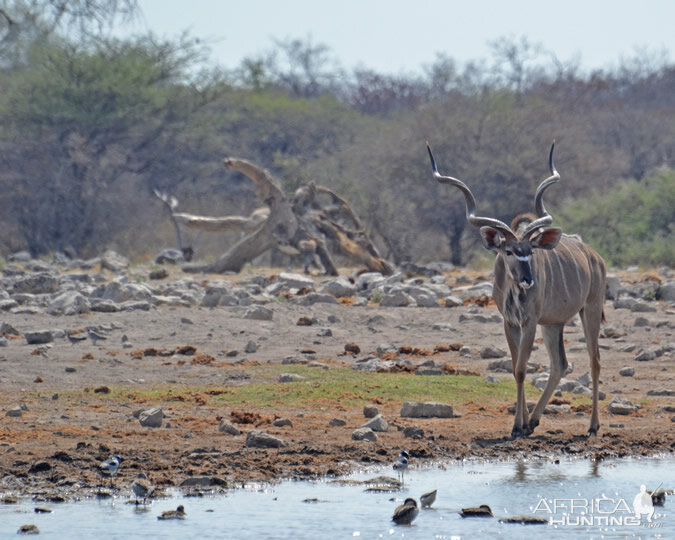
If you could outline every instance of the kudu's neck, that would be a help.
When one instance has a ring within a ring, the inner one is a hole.
[[[523,327],[528,322],[530,317],[535,316],[533,306],[541,288],[544,284],[540,283],[534,255],[531,262],[531,275],[532,281],[529,287],[522,284],[520,276],[515,275],[509,267],[506,256],[500,253],[496,258],[494,271],[495,277],[494,281],[495,299],[499,310],[507,323],[513,326]]]

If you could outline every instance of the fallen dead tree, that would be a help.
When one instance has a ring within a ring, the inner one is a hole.
[[[339,253],[372,271],[380,272],[386,275],[393,273],[393,266],[382,258],[377,249],[370,240],[361,222],[347,202],[329,189],[312,183],[297,190],[291,201],[285,196],[278,180],[268,171],[244,159],[224,158],[225,169],[241,172],[255,183],[257,197],[266,205],[255,210],[248,216],[207,217],[170,210],[180,240],[179,224],[202,231],[217,232],[240,232],[246,234],[217,260],[210,263],[194,263],[183,265],[183,271],[190,272],[223,273],[228,271],[239,272],[243,266],[271,249],[278,249],[285,253],[302,255],[305,272],[313,265],[330,275],[337,275],[337,269],[331,256],[331,252]],[[322,203],[319,199],[322,194],[328,198],[328,204]]]

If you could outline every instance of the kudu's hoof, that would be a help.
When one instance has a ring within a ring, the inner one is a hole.
[[[511,435],[511,439],[515,439],[521,437],[527,437],[531,432],[531,430],[527,427],[513,427]]]
[[[529,422],[529,433],[527,434],[531,434],[539,424],[540,423],[538,419],[537,420],[531,419]]]
[[[589,437],[593,436],[597,436],[598,431],[599,427],[590,427],[587,433],[588,438]]]

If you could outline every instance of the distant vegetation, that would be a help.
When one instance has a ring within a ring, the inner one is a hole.
[[[618,266],[637,264],[642,266],[665,265],[671,267],[675,266],[675,218],[675,171],[667,170],[650,175],[641,182],[633,180],[616,185],[610,193],[595,194],[587,199],[565,208],[561,213],[561,219],[567,231],[583,231],[583,238],[600,252],[608,263]]]
[[[300,40],[276,41],[270,51],[225,71],[206,64],[203,43],[186,34],[170,41],[146,35],[127,40],[108,39],[104,30],[137,13],[136,2],[131,0],[37,1],[11,2],[0,10],[0,227],[0,255],[27,248],[36,256],[69,249],[86,258],[111,247],[137,258],[150,257],[162,247],[176,245],[173,228],[152,190],[158,188],[177,196],[184,211],[209,215],[246,214],[259,205],[251,182],[238,174],[225,171],[221,161],[225,154],[248,159],[273,171],[289,192],[310,181],[326,185],[350,201],[385,256],[394,262],[444,260],[463,265],[482,252],[477,233],[466,225],[462,195],[433,181],[423,143],[431,141],[441,172],[466,180],[477,197],[479,212],[508,221],[517,213],[531,210],[534,189],[547,174],[546,153],[553,137],[557,140],[556,163],[563,179],[545,195],[556,223],[581,234],[613,264],[672,265],[674,259],[675,65],[656,54],[637,55],[616,69],[584,73],[576,64],[565,64],[525,39],[499,39],[492,44],[492,58],[461,65],[442,53],[418,75],[388,75],[361,68],[350,72],[330,62],[326,46]],[[214,257],[226,249],[232,239],[222,235],[201,235],[197,256]]]

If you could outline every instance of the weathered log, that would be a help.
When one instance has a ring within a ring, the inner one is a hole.
[[[222,273],[230,271],[239,272],[244,265],[271,248],[276,248],[286,253],[302,254],[306,273],[317,255],[325,272],[333,276],[338,273],[329,251],[327,241],[344,254],[364,265],[370,270],[389,274],[393,272],[392,266],[381,257],[369,238],[359,219],[345,200],[327,188],[311,184],[297,190],[292,202],[285,197],[280,184],[270,172],[246,160],[234,158],[224,158],[225,169],[241,172],[255,183],[257,197],[266,204],[267,208],[259,208],[248,217],[232,216],[213,218],[182,213],[173,215],[174,219],[186,226],[208,231],[240,231],[250,233],[241,239],[218,260],[208,264],[190,264],[183,267],[186,272]],[[331,199],[331,204],[324,209],[316,198],[317,193],[327,194]]]
[[[254,210],[248,217],[240,216],[208,217],[184,213],[174,213],[173,216],[176,221],[187,227],[210,232],[251,232],[257,229],[269,216],[270,212],[269,208],[264,207]]]

